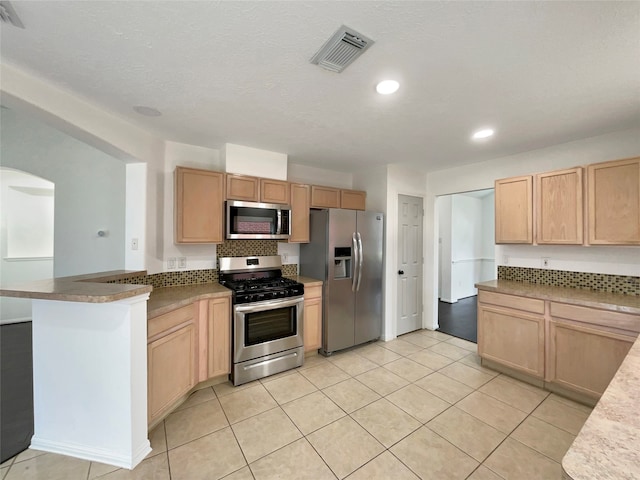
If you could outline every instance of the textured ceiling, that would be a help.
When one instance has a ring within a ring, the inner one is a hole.
[[[215,148],[227,142],[290,154],[290,162],[352,172],[375,165],[404,163],[426,171],[475,162],[640,125],[640,2],[491,2],[487,1],[455,2],[248,1],[196,2],[12,1],[26,29],[1,25],[1,60],[32,72],[170,140]],[[309,64],[309,59],[342,23],[373,39],[376,43],[340,75]],[[390,77],[401,81],[399,93],[386,97],[375,94],[375,82]],[[474,130],[488,125],[496,127],[496,137],[478,144],[468,139]],[[150,105],[164,112],[161,118],[145,118],[132,111],[132,105]]]

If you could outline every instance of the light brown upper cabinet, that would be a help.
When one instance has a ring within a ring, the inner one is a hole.
[[[289,183],[285,181],[274,180],[272,179],[260,178],[260,201],[264,203],[285,204],[290,204],[290,190]]]
[[[345,209],[361,210],[365,210],[366,200],[366,192],[362,191],[346,190],[340,190],[340,208]]]
[[[582,166],[551,172],[537,174],[535,179],[536,205],[536,243],[541,244],[570,244],[581,245],[583,241],[583,184],[582,180],[583,172]]]
[[[523,244],[533,244],[533,217],[532,176],[522,176],[503,179],[495,181],[495,243],[500,244],[506,243]]]
[[[588,206],[588,244],[619,245],[640,245],[640,157],[628,159],[587,165]]]
[[[322,208],[340,208],[340,189],[331,187],[317,186],[311,186],[311,207]]]
[[[291,223],[292,227],[289,242],[292,243],[308,243],[310,240],[310,231],[309,226],[310,216],[309,212],[310,204],[310,186],[301,184],[290,184],[291,198]]]
[[[233,174],[226,174],[226,198],[229,200],[234,200],[258,202],[260,197],[259,187],[260,185],[259,178],[255,177]]]
[[[176,243],[220,243],[224,242],[223,233],[224,174],[220,172],[177,167],[175,173],[175,200],[174,204],[175,226],[174,234]]]

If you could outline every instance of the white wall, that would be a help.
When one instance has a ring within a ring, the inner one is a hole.
[[[490,280],[497,278],[497,271],[495,261],[495,194],[493,191],[482,198],[482,238],[481,242],[482,248],[482,268],[480,281]]]
[[[426,194],[426,174],[398,165],[387,165],[387,196],[385,246],[385,310],[383,339],[390,340],[396,337],[396,321],[398,309],[397,297],[398,289],[397,261],[398,243],[398,194],[425,198]],[[426,234],[423,239],[426,240]],[[425,266],[427,261],[425,258]]]
[[[437,271],[433,266],[438,254],[437,243],[438,227],[435,205],[435,196],[492,188],[496,179],[519,175],[532,174],[563,168],[640,155],[640,129],[632,129],[602,135],[511,156],[429,173],[426,182],[428,194],[425,203],[425,220],[426,226],[425,249],[426,261],[425,293],[426,327],[437,328]],[[551,268],[601,272],[614,274],[624,271],[634,271],[636,276],[640,270],[640,256],[638,248],[628,247],[579,247],[563,246],[549,247],[512,245],[496,247],[496,263],[501,265],[504,255],[509,255],[509,265],[531,266],[533,259],[543,256],[551,257]]]
[[[220,153],[224,166],[224,171],[228,173],[240,174],[287,181],[287,154],[263,150],[234,144],[226,143]]]
[[[438,253],[438,268],[439,272],[438,281],[439,286],[438,297],[445,302],[453,303],[455,300],[453,299],[451,270],[452,260],[452,195],[446,195],[436,198],[436,207],[438,212],[439,236],[437,243]]]
[[[158,245],[157,239],[163,222],[161,209],[163,204],[161,187],[164,179],[164,141],[152,135],[147,131],[64,90],[4,62],[0,66],[0,91],[2,104],[51,126],[98,150],[123,161],[144,162],[146,166],[146,184],[140,184],[136,187],[145,194],[146,202],[142,203],[127,204],[127,210],[135,210],[131,218],[145,218],[146,243],[140,245],[141,252],[136,255],[144,255],[144,265],[151,274],[162,270],[162,251],[157,249]]]
[[[8,258],[7,243],[7,220],[11,210],[17,213],[27,213],[20,206],[11,204],[9,198],[9,187],[24,187],[54,190],[54,184],[41,178],[15,170],[0,168],[0,227],[0,281],[4,284],[15,284],[53,277],[53,257],[29,258]],[[0,297],[0,324],[10,323],[31,320],[31,299]],[[53,209],[50,213],[51,249],[53,246]]]
[[[2,143],[0,147],[0,155],[2,166],[24,171],[51,181],[56,185],[55,208],[54,257],[54,276],[64,276],[124,268],[125,216],[125,164],[85,144],[31,118],[8,109],[1,109]],[[108,233],[103,237],[97,236],[100,229]]]
[[[348,189],[352,189],[353,175],[349,173],[343,173],[316,167],[310,167],[293,163],[289,163],[288,168],[288,180],[294,182],[343,188]]]
[[[452,248],[452,261],[451,265],[452,273],[452,292],[451,299],[455,301],[461,298],[465,298],[477,294],[474,285],[480,276],[482,265],[481,255],[482,247],[482,218],[481,199],[464,195],[453,195],[452,200]]]
[[[480,197],[461,194],[439,196],[436,201],[439,221],[439,238],[437,247],[439,251],[438,294],[440,300],[450,303],[456,303],[459,299],[477,295],[475,283],[494,278],[493,273],[493,197]]]
[[[147,200],[146,189],[140,187],[147,184],[147,164],[141,162],[139,163],[128,163],[125,167],[126,171],[125,218],[125,268],[129,270],[145,270],[145,266],[146,222]],[[132,242],[136,238],[138,246],[137,250],[133,249]]]

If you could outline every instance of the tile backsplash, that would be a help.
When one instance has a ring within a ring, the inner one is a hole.
[[[498,279],[553,286],[574,288],[629,295],[640,296],[640,277],[582,272],[577,272],[521,267],[498,266]]]
[[[107,283],[138,284],[151,285],[155,288],[210,283],[218,282],[218,269],[207,269],[205,270],[184,270],[170,271],[115,280]],[[259,256],[278,255],[278,240],[226,240],[223,244],[217,245],[217,257]],[[282,266],[282,274],[286,276],[293,276],[298,274],[298,264],[287,264]]]
[[[261,256],[278,255],[278,240],[227,240],[223,243],[216,246],[217,257]]]

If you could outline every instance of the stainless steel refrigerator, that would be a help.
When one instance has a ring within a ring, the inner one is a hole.
[[[380,338],[382,326],[382,302],[383,244],[384,220],[383,214],[374,212],[337,209],[310,210],[310,243],[300,245],[300,274],[306,276],[323,280],[322,354],[329,355],[333,352]]]

